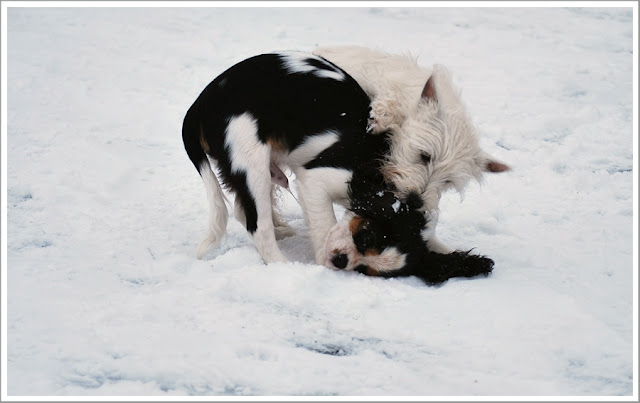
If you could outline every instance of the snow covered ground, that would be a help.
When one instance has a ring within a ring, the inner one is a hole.
[[[633,8],[621,8],[460,8],[370,7],[349,8],[9,8],[7,14],[7,66],[6,195],[7,211],[6,266],[2,269],[6,314],[5,395],[22,395],[485,396],[637,396],[634,359],[634,205],[633,58]],[[278,243],[293,263],[264,266],[245,230],[233,219],[222,245],[199,262],[194,251],[206,225],[207,211],[203,187],[181,144],[181,124],[184,113],[206,84],[227,67],[247,57],[272,50],[311,50],[318,45],[356,44],[418,55],[421,64],[443,63],[450,68],[481,136],[484,148],[513,167],[513,172],[488,177],[482,186],[472,183],[463,197],[448,193],[442,203],[439,234],[446,243],[493,257],[497,265],[488,278],[454,279],[439,287],[429,287],[413,277],[387,280],[333,271],[315,265],[300,207],[287,195],[283,211],[299,234]]]

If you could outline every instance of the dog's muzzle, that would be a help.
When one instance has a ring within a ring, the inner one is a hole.
[[[353,213],[347,212],[343,218],[330,229],[325,242],[324,251],[324,264],[328,267],[335,270],[352,270],[355,263],[357,253],[356,249],[349,226]]]

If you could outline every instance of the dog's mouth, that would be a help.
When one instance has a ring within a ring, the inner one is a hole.
[[[438,209],[439,202],[442,195],[442,189],[429,183],[416,182],[415,178],[409,178],[402,175],[396,175],[386,179],[392,188],[392,191],[398,199],[412,210],[432,212]]]
[[[437,188],[428,187],[424,189],[407,189],[403,191],[396,191],[397,197],[411,209],[424,212],[431,214],[436,211],[437,211],[442,194]]]

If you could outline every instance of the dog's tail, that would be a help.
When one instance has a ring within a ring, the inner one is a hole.
[[[208,147],[203,130],[196,113],[196,104],[188,110],[183,122],[182,135],[185,149],[191,161],[194,165],[201,177],[203,181],[209,205],[209,222],[206,236],[199,244],[197,250],[197,258],[201,259],[208,250],[218,245],[226,230],[228,218],[228,211],[225,202],[225,198],[221,186],[212,169],[205,151]]]

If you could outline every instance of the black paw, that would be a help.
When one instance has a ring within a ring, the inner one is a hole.
[[[494,261],[488,257],[477,255],[472,255],[467,251],[455,251],[448,254],[443,254],[432,252],[427,253],[423,262],[423,271],[418,275],[422,278],[429,284],[433,285],[442,283],[451,278],[458,277],[474,277],[480,275],[488,276],[492,271],[494,267]]]
[[[494,261],[488,257],[477,255],[472,255],[467,252],[453,252],[456,253],[460,253],[465,255],[463,259],[466,267],[465,274],[466,277],[471,277],[483,274],[487,276],[491,273],[494,267]]]

